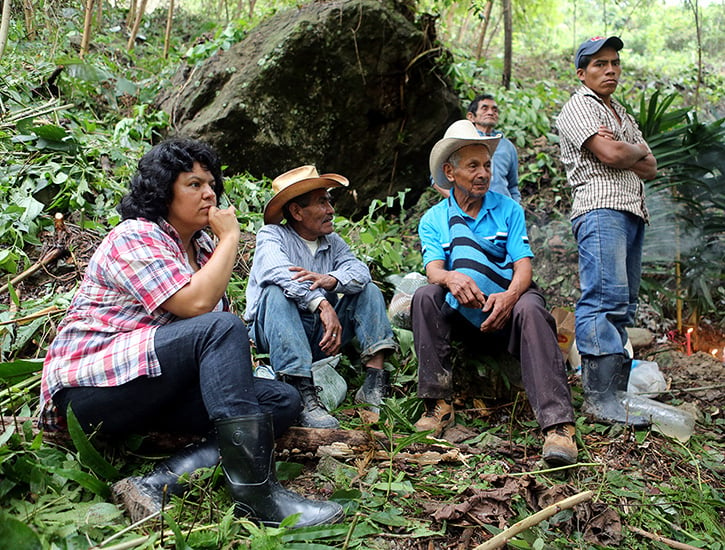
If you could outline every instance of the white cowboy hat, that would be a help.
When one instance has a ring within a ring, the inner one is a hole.
[[[429,168],[435,184],[444,189],[450,189],[452,185],[445,175],[443,166],[448,160],[452,153],[468,145],[482,145],[488,148],[489,153],[492,157],[501,137],[481,135],[471,121],[465,119],[454,122],[446,131],[443,138],[434,145],[431,151],[429,159]]]
[[[274,179],[272,183],[273,197],[269,200],[264,209],[264,224],[279,224],[283,218],[283,206],[292,199],[315,189],[327,189],[335,187],[348,186],[349,180],[343,176],[332,173],[319,175],[315,166],[309,165],[304,165],[286,172]]]

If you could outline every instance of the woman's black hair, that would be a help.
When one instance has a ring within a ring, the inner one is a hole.
[[[214,190],[218,199],[224,191],[220,160],[217,154],[209,145],[193,139],[173,138],[162,142],[155,146],[140,159],[137,172],[132,179],[129,192],[123,197],[117,209],[123,220],[130,219],[144,218],[154,221],[167,216],[169,206],[173,199],[173,186],[180,173],[192,171],[194,162],[198,163],[211,173],[215,181]]]

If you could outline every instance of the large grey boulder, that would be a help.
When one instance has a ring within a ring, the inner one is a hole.
[[[228,50],[215,55],[198,67],[181,67],[169,88],[158,98],[158,104],[171,115],[176,133],[207,140],[218,150],[230,173],[248,172],[256,177],[273,177],[300,164],[315,164],[321,172],[339,172],[351,180],[351,191],[337,199],[338,212],[351,216],[367,211],[370,201],[411,187],[410,200],[416,200],[428,183],[428,154],[450,123],[461,117],[459,101],[439,67],[443,53],[435,42],[432,19],[427,17],[417,24],[390,4],[376,0],[315,2],[277,15],[255,28],[245,39]]]

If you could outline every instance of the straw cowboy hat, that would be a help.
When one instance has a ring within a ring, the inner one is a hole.
[[[273,197],[269,200],[264,209],[264,224],[279,224],[283,218],[283,206],[292,199],[313,190],[320,189],[326,189],[348,185],[348,179],[343,176],[332,173],[319,175],[314,165],[304,165],[286,172],[274,179],[272,183]]]
[[[446,131],[443,138],[434,145],[431,151],[429,159],[429,168],[435,184],[444,189],[450,189],[452,185],[445,175],[443,165],[448,162],[450,155],[456,151],[468,145],[483,145],[487,147],[490,155],[493,156],[501,136],[482,136],[471,121],[465,119],[454,122]]]

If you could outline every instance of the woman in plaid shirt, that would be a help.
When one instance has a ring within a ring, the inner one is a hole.
[[[114,485],[113,494],[135,520],[161,511],[163,488],[180,495],[179,476],[201,467],[215,466],[221,454],[227,485],[235,501],[237,513],[274,526],[291,514],[300,513],[298,526],[337,522],[344,516],[338,503],[309,500],[282,487],[274,477],[274,434],[284,432],[295,420],[301,407],[298,391],[283,382],[253,378],[247,330],[240,318],[230,312],[225,292],[235,263],[240,232],[234,208],[218,209],[217,200],[223,191],[220,161],[211,147],[194,140],[175,139],[156,145],[140,161],[129,192],[117,207],[123,221],[106,236],[90,260],[82,282],[45,358],[41,392],[41,424],[49,429],[62,427],[68,406],[86,430],[113,436],[151,431],[180,432],[210,436],[205,443],[189,447],[157,466],[148,476],[123,479]],[[207,226],[216,238],[216,244],[204,230]]]

